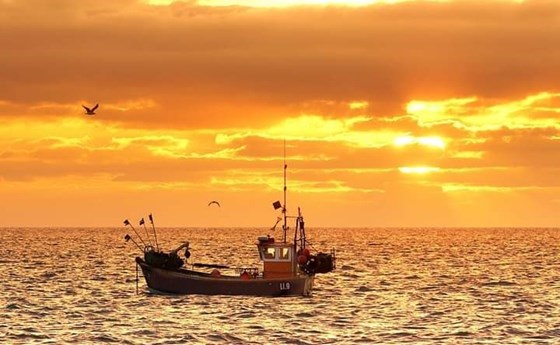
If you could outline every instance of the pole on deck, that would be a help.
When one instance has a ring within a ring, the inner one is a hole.
[[[144,246],[144,248],[148,247],[142,238],[138,233],[134,227],[128,220],[129,219],[125,219],[124,221],[124,225],[126,226],[130,226],[132,228],[134,232],[138,237]]]

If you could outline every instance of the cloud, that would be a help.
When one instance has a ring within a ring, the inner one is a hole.
[[[277,124],[265,129],[256,129],[248,131],[244,129],[230,129],[231,134],[225,133],[221,133],[216,136],[216,143],[221,144],[227,144],[237,140],[249,137],[257,137],[276,140],[336,142],[358,147],[379,147],[390,145],[396,133],[381,131],[362,131],[356,130],[353,128],[363,122],[368,122],[372,119],[364,116],[351,117],[340,119],[327,118],[319,115],[303,115],[285,119]]]
[[[220,177],[212,177],[210,183],[215,186],[222,187],[232,190],[249,192],[255,189],[281,191],[283,186],[279,175],[269,171],[261,172],[254,172],[248,173],[240,171],[230,171]],[[290,178],[290,189],[297,190],[298,193],[346,193],[353,192],[370,193],[372,192],[383,193],[383,190],[372,188],[368,188],[358,187],[348,181],[336,180],[330,179],[325,181],[324,177],[319,181],[314,181],[307,178],[302,180]],[[300,172],[295,175],[307,176],[306,172]]]
[[[531,95],[519,100],[504,100],[498,101],[480,100],[474,97],[459,99],[448,99],[440,101],[410,101],[407,106],[407,113],[416,118],[419,125],[429,127],[434,124],[449,123],[457,127],[464,128],[470,131],[485,131],[498,130],[504,126],[511,129],[540,128],[555,128],[560,129],[560,122],[557,115],[560,110],[560,93],[541,92],[537,94]]]
[[[494,1],[411,2],[388,5],[381,4],[359,7],[252,8],[199,6],[191,2],[156,7],[130,0],[101,3],[93,1],[80,2],[59,0],[56,7],[43,2],[29,0],[0,3],[0,43],[3,48],[0,64],[2,98],[10,102],[31,104],[46,103],[69,103],[81,99],[91,99],[104,103],[115,103],[124,99],[151,99],[162,107],[123,120],[141,122],[148,126],[231,127],[242,122],[265,124],[283,117],[312,100],[322,99],[349,104],[355,100],[368,103],[367,114],[395,115],[401,112],[405,101],[413,99],[448,98],[458,96],[510,99],[545,90],[555,90],[560,74],[559,46],[555,44],[560,25],[553,13],[560,11],[560,4],[552,1],[529,1],[522,3]]]
[[[442,185],[442,190],[445,192],[489,192],[506,193],[510,193],[516,191],[539,190],[543,190],[546,188],[540,187],[514,187],[492,186],[471,185],[449,184]]]
[[[560,136],[560,66],[558,38],[560,5],[557,1],[410,1],[391,5],[264,7],[242,6],[202,6],[195,0],[154,7],[144,1],[120,0],[110,2],[58,0],[54,1],[0,1],[0,175],[2,191],[11,197],[0,206],[17,213],[10,200],[39,205],[52,202],[41,190],[70,206],[81,204],[77,190],[139,208],[147,191],[167,213],[185,200],[194,205],[210,193],[219,193],[240,208],[245,198],[268,202],[281,189],[285,139],[291,190],[306,202],[317,205],[324,216],[339,208],[358,222],[366,214],[387,225],[407,218],[411,224],[427,224],[442,212],[441,221],[459,219],[467,223],[478,210],[488,221],[497,212],[529,208],[540,218],[556,197]],[[86,118],[80,105],[101,103],[97,116]],[[35,195],[32,201],[20,199],[29,194]]]

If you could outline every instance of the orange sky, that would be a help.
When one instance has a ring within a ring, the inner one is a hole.
[[[270,203],[282,197],[283,139],[287,140],[289,212],[301,206],[309,226],[557,226],[560,205],[560,2],[553,0],[499,1],[292,1],[196,1],[0,0],[0,226],[121,226],[124,217],[135,221],[152,211],[160,226],[272,226],[277,216]],[[80,105],[101,103],[97,115],[86,118]],[[209,200],[219,200],[223,207],[207,207]]]

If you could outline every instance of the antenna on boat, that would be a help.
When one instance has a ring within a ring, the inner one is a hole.
[[[283,168],[284,185],[283,189],[284,193],[284,200],[283,207],[282,211],[284,220],[283,227],[283,240],[285,243],[286,239],[286,233],[288,228],[287,223],[287,210],[286,206],[287,200],[286,202],[287,194],[287,181],[286,183],[287,178],[286,174],[287,174],[286,153],[286,140],[284,137],[284,170]]]

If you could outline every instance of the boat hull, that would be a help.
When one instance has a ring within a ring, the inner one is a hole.
[[[223,295],[277,296],[292,296],[296,295],[307,296],[311,295],[314,280],[314,276],[302,275],[278,278],[265,278],[259,277],[251,279],[243,279],[239,277],[221,276],[223,277],[214,277],[208,274],[199,272],[182,269],[173,271],[154,267],[149,265],[141,258],[137,258],[136,261],[141,268],[147,284],[149,288],[165,293],[182,294]]]

